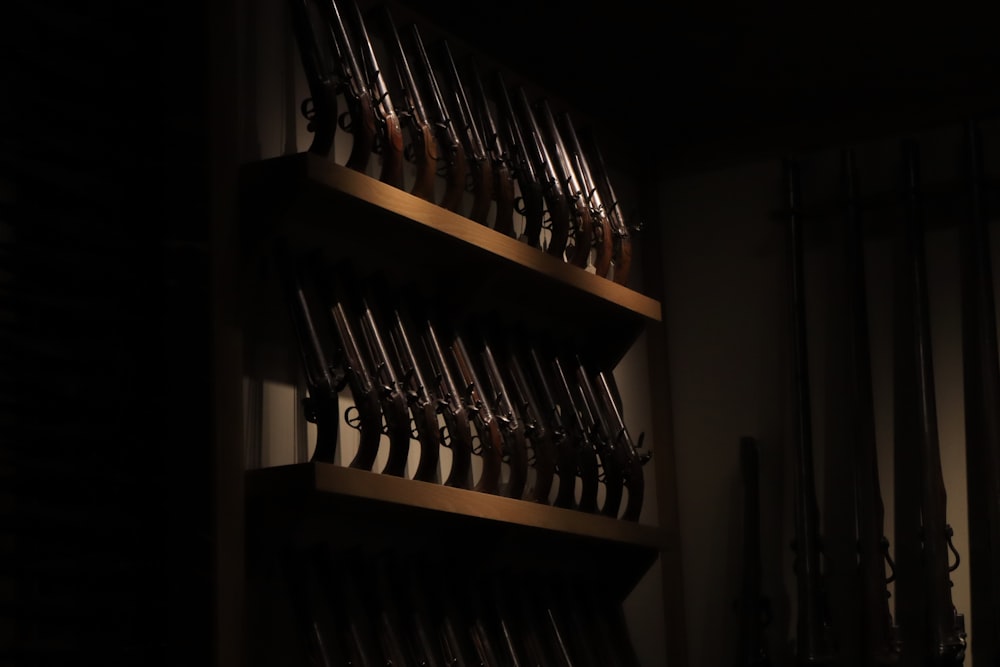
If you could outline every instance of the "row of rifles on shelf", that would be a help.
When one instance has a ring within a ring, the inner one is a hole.
[[[622,400],[612,373],[589,362],[573,346],[485,317],[463,320],[440,313],[414,289],[391,289],[378,273],[361,280],[349,262],[331,263],[315,253],[297,255],[280,248],[276,256],[301,355],[307,387],[306,418],[318,427],[312,461],[335,463],[341,422],[337,395],[347,387],[353,401],[344,422],[359,431],[358,448],[348,466],[371,471],[384,442],[387,459],[380,473],[406,478],[412,443],[420,447],[412,479],[638,522],[644,494],[643,468],[651,453],[641,452],[642,435],[634,442],[624,422]],[[449,471],[442,475],[442,447],[451,453]]]
[[[630,223],[620,205],[593,131],[576,131],[570,112],[554,112],[546,98],[532,104],[523,85],[508,85],[499,69],[486,80],[472,55],[459,64],[445,38],[426,48],[415,22],[401,36],[388,5],[366,16],[354,0],[292,0],[293,24],[311,96],[302,106],[314,136],[309,151],[331,160],[338,128],[349,132],[353,141],[345,166],[366,174],[374,157],[382,160],[378,179],[574,265],[623,285],[629,280],[633,238],[640,225]],[[382,37],[391,61],[389,70],[381,65],[371,36]],[[407,159],[415,165],[415,175],[411,184],[404,168]],[[346,102],[346,112],[338,115],[339,99]]]
[[[847,432],[853,442],[850,454],[855,553],[849,555],[851,574],[837,578],[847,590],[834,590],[831,583],[835,568],[822,538],[814,482],[804,300],[802,219],[797,162],[786,162],[795,382],[794,568],[797,606],[795,664],[882,665],[962,665],[966,659],[967,639],[964,617],[953,604],[951,574],[960,564],[946,510],[946,496],[939,447],[924,242],[925,207],[921,193],[918,143],[906,141],[902,153],[905,190],[894,238],[893,359],[894,560],[884,526],[884,510],[878,472],[860,198],[853,150],[844,150],[846,204],[845,263],[849,334],[847,341]],[[960,226],[965,429],[969,507],[970,581],[973,627],[972,656],[979,667],[1000,664],[1000,405],[1000,380],[981,145],[977,123],[966,124],[968,178],[967,207]],[[770,614],[761,588],[756,441],[745,437],[742,443],[746,494],[744,578],[738,665],[771,665],[765,630]],[[832,598],[851,601],[837,615],[831,613]],[[895,609],[890,608],[890,583],[894,591]]]
[[[316,667],[640,667],[620,604],[589,586],[580,586],[574,577],[563,574],[539,576],[520,571],[505,577],[464,572],[460,564],[435,562],[417,556],[338,549],[327,543],[321,543],[289,553],[283,564],[293,609],[306,653]],[[371,587],[361,587],[359,581],[372,582]],[[294,656],[282,655],[286,662]]]

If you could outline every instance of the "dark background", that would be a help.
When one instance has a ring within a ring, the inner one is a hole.
[[[0,369],[0,666],[63,664],[214,664],[216,535],[211,361],[212,94],[224,71],[213,71],[212,46],[224,41],[235,2],[6,2],[0,46]],[[997,103],[995,33],[983,9],[948,5],[948,14],[881,4],[694,4],[442,1],[410,4],[414,10],[604,124],[636,168],[680,172],[991,112]]]

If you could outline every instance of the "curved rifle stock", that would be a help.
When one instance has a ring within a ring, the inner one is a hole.
[[[590,212],[593,226],[593,232],[596,250],[594,264],[596,275],[606,278],[610,272],[614,251],[614,242],[611,226],[601,192],[597,186],[591,167],[582,147],[570,114],[563,111],[560,115],[572,156],[572,161],[578,174],[580,183],[583,189],[582,196]]]
[[[963,616],[958,613],[952,602],[950,573],[953,568],[949,563],[949,550],[954,551],[951,528],[946,519],[946,495],[940,462],[924,249],[922,213],[919,186],[918,149],[915,143],[908,142],[903,145],[906,186],[905,210],[898,234],[897,276],[900,281],[898,288],[895,339],[897,350],[895,376],[897,472],[904,465],[909,469],[896,475],[905,479],[902,490],[919,489],[917,497],[897,498],[897,514],[901,514],[900,501],[910,504],[906,522],[897,520],[897,529],[912,530],[916,519],[917,534],[906,537],[912,551],[898,552],[904,542],[897,536],[897,607],[917,601],[917,610],[923,610],[920,618],[900,618],[903,656],[917,655],[935,665],[957,666],[963,664],[966,646]]]
[[[439,205],[450,211],[458,213],[464,196],[468,171],[467,158],[463,143],[456,130],[454,121],[450,114],[431,62],[424,45],[417,24],[411,24],[411,37],[416,48],[427,86],[431,94],[430,99],[433,105],[433,121],[438,148],[443,154],[445,163],[446,186]]]
[[[611,427],[607,416],[601,407],[587,371],[578,357],[574,357],[574,366],[576,382],[580,397],[579,405],[585,426],[596,449],[601,468],[605,489],[604,502],[600,509],[601,514],[614,518],[618,518],[624,496],[624,449],[611,432]]]
[[[444,483],[445,486],[467,489],[473,488],[472,458],[474,447],[474,441],[469,414],[463,402],[461,393],[453,376],[445,349],[440,342],[435,325],[426,317],[420,317],[421,339],[424,345],[430,370],[435,382],[436,392],[439,403],[439,412],[443,417],[447,439],[441,442],[451,450],[452,461],[449,473]]]
[[[314,0],[290,0],[290,12],[299,52],[311,97],[303,103],[303,113],[309,121],[308,129],[314,135],[308,152],[332,160],[337,127],[338,107],[337,97],[339,91],[337,80],[334,46],[330,41],[331,36]]]
[[[559,480],[556,497],[553,502],[554,506],[572,509],[576,508],[575,489],[579,466],[573,442],[568,427],[563,418],[563,412],[569,408],[562,408],[550,384],[550,378],[554,370],[550,370],[535,346],[529,343],[527,352],[535,385],[539,389],[541,422],[548,423],[553,442],[555,462],[555,470]]]
[[[607,219],[611,226],[613,241],[613,254],[612,261],[614,269],[612,275],[613,282],[623,285],[627,284],[631,270],[633,241],[620,204],[618,200],[599,146],[592,132],[584,134],[583,139],[590,154],[594,158],[590,165],[603,201]]]
[[[396,354],[397,366],[401,373],[401,385],[404,395],[407,399],[420,448],[420,455],[413,478],[422,481],[437,482],[439,477],[438,467],[441,442],[441,434],[438,421],[438,409],[439,403],[431,387],[425,379],[421,366],[426,366],[426,361],[418,357],[414,343],[413,326],[408,314],[403,311],[400,303],[391,303],[387,308],[390,333],[390,341]]]
[[[507,370],[511,381],[508,384],[512,393],[512,399],[520,410],[524,422],[525,436],[530,444],[533,453],[531,464],[535,470],[535,482],[530,494],[531,500],[548,505],[551,491],[556,472],[557,456],[555,437],[542,412],[541,406],[535,394],[526,365],[522,360],[522,352],[508,342],[503,347],[504,366]]]
[[[336,276],[320,273],[316,264],[310,267],[311,279],[318,287],[323,303],[329,311],[334,333],[338,343],[347,384],[352,396],[358,416],[357,427],[359,434],[359,447],[348,467],[372,470],[380,446],[382,430],[382,408],[369,367],[369,363],[363,353],[354,329],[358,320],[356,313],[346,297],[345,291]]]
[[[492,164],[479,128],[466,94],[462,79],[452,55],[447,40],[441,39],[440,46],[447,84],[451,92],[454,103],[452,116],[459,125],[459,133],[464,145],[467,163],[472,183],[471,187],[473,199],[468,218],[476,222],[487,226],[494,186]]]
[[[296,336],[309,397],[302,402],[306,419],[317,425],[317,439],[311,460],[328,463],[335,463],[339,429],[338,396],[345,382],[345,369],[330,362],[327,357],[320,325],[314,317],[310,296],[306,292],[305,278],[296,268],[291,260],[279,252],[276,258],[278,272]]]
[[[528,448],[524,426],[519,409],[515,406],[509,390],[494,356],[490,342],[480,335],[478,339],[480,356],[483,362],[486,382],[485,388],[492,400],[494,413],[499,423],[504,446],[504,455],[510,471],[507,483],[504,487],[503,495],[518,499],[523,497],[527,481],[528,464]]]
[[[473,360],[468,351],[460,334],[454,332],[450,348],[453,362],[464,387],[462,398],[475,426],[480,444],[479,451],[482,463],[482,473],[473,490],[500,496],[503,458],[503,438],[497,420],[492,412],[486,399],[483,387],[475,371]]]
[[[496,207],[493,230],[516,239],[516,231],[514,225],[515,200],[512,170],[510,166],[511,152],[498,129],[498,122],[494,115],[478,66],[474,58],[470,56],[468,62],[468,70],[472,79],[474,95],[481,120],[486,145],[492,167],[493,180],[493,197]]]
[[[510,99],[509,92],[501,74],[498,70],[495,74],[495,87],[497,92],[499,121],[504,131],[504,139],[509,151],[512,174],[518,183],[519,197],[514,200],[515,211],[524,216],[524,226],[519,239],[536,248],[541,248],[540,235],[543,227],[544,213],[544,201],[542,184],[533,162],[526,149],[526,140],[516,113]]]
[[[539,180],[542,184],[542,197],[548,214],[549,240],[545,250],[549,254],[564,260],[569,238],[572,215],[568,198],[556,166],[551,158],[540,126],[523,87],[519,85],[515,91],[520,115],[525,122],[525,141],[522,145],[534,161],[536,170],[540,175]]]
[[[325,15],[333,36],[332,43],[335,47],[341,88],[346,100],[348,108],[347,117],[342,116],[340,125],[353,136],[352,148],[346,163],[346,167],[366,174],[370,158],[374,150],[376,138],[375,114],[374,105],[360,61],[355,52],[351,36],[342,18],[340,9],[336,0],[317,0],[323,3]]]
[[[570,381],[558,356],[552,355],[550,362],[555,372],[557,390],[560,392],[560,405],[566,406],[570,416],[576,460],[582,487],[577,509],[590,513],[597,513],[599,509],[598,497],[600,486],[600,472],[596,447],[581,413],[579,393],[574,391],[575,384]]]
[[[644,473],[643,468],[651,458],[652,452],[639,453],[644,439],[644,433],[640,433],[638,441],[633,443],[624,421],[617,389],[614,383],[614,376],[601,370],[595,376],[599,396],[612,433],[617,464],[622,469],[623,485],[627,492],[627,500],[620,518],[627,521],[637,522],[640,517],[644,499]]]
[[[432,128],[413,72],[388,5],[383,5],[382,10],[383,24],[388,32],[388,41],[391,49],[398,80],[401,88],[406,107],[403,117],[408,123],[412,139],[411,144],[411,157],[416,167],[416,176],[410,193],[427,201],[433,201],[438,157],[437,141]]]
[[[849,343],[851,386],[850,418],[853,424],[856,511],[862,612],[859,616],[863,656],[866,667],[879,667],[897,663],[900,649],[890,610],[885,568],[889,558],[889,543],[884,533],[884,508],[879,481],[868,325],[863,233],[854,153],[849,150],[844,153],[844,173],[848,204],[845,246],[848,287],[848,316],[851,329]]]
[[[374,118],[378,126],[376,143],[373,150],[381,155],[382,165],[380,181],[403,190],[403,142],[400,121],[398,117],[365,24],[365,19],[356,0],[350,0],[354,11],[356,29],[362,45],[362,54],[366,69],[366,75],[372,100]]]
[[[554,152],[557,177],[561,179],[569,205],[573,222],[572,245],[567,247],[566,253],[568,261],[576,266],[584,268],[588,265],[594,241],[594,225],[589,208],[584,199],[584,189],[576,174],[576,170],[547,100],[543,98],[538,103],[537,107],[541,113],[543,123],[547,131],[547,137]]]
[[[401,384],[381,333],[382,327],[380,320],[375,313],[375,305],[369,295],[365,294],[360,297],[360,325],[377,381],[377,389],[381,404],[385,431],[388,438],[388,457],[382,473],[400,477],[405,476],[411,438],[410,418],[407,400],[401,388]]]

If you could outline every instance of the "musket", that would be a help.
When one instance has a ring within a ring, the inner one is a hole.
[[[467,70],[470,74],[473,86],[473,93],[482,127],[483,137],[492,168],[493,180],[493,200],[496,205],[493,227],[495,231],[516,239],[514,223],[515,202],[514,183],[511,165],[511,152],[498,128],[499,124],[492,109],[475,57],[469,56]]]
[[[388,42],[392,52],[394,66],[402,93],[405,110],[400,114],[407,123],[411,135],[410,158],[415,164],[416,176],[410,193],[427,201],[433,201],[434,197],[437,163],[439,158],[437,140],[421,96],[420,90],[388,5],[382,5],[382,19],[388,33]]]
[[[902,657],[917,656],[931,664],[956,666],[963,664],[966,645],[963,615],[958,613],[952,601],[950,572],[958,567],[959,559],[952,542],[953,531],[946,518],[946,495],[940,461],[924,248],[922,211],[920,198],[918,149],[915,143],[907,142],[903,145],[906,188],[904,212],[899,225],[897,267],[901,281],[894,344],[897,348],[895,390],[897,428],[895,453],[897,465],[908,467],[919,491],[917,496],[898,500],[896,506],[899,513],[900,501],[908,503],[919,512],[919,532],[907,538],[919,540],[919,551],[906,552],[907,558],[919,556],[919,561],[906,561],[907,578],[896,576],[897,606],[915,598],[919,600],[918,607],[923,609],[923,618],[907,621],[920,624],[919,629],[907,625],[900,618],[903,634]],[[910,577],[909,573],[919,564],[919,576]],[[904,570],[900,552],[897,558],[900,574]],[[957,557],[954,565],[950,564],[949,551]],[[912,520],[902,525],[906,528],[913,526]],[[897,535],[897,545],[903,544]]]
[[[797,608],[795,657],[798,665],[829,664],[834,658],[821,564],[819,511],[815,491],[806,327],[805,322],[803,252],[798,165],[789,161],[784,164],[788,202],[788,241],[793,353],[794,406],[793,413],[794,425],[793,436],[795,468],[794,483],[794,541]]]
[[[624,421],[621,406],[620,395],[615,384],[613,375],[609,372],[599,370],[594,379],[601,406],[610,428],[616,459],[616,464],[622,471],[622,483],[627,493],[627,499],[620,518],[626,521],[637,522],[640,517],[644,499],[644,467],[652,457],[652,451],[641,452],[645,433],[640,433],[638,440],[633,442]]]
[[[339,89],[335,48],[331,41],[331,36],[314,0],[290,0],[290,13],[300,56],[311,97],[302,103],[302,113],[309,120],[308,129],[314,135],[308,152],[332,160],[337,126]]]
[[[471,178],[471,187],[473,199],[468,218],[476,222],[487,226],[494,185],[491,161],[477,120],[473,112],[460,75],[447,40],[441,39],[440,50],[445,73],[446,85],[451,92],[453,115],[465,149],[467,164]]]
[[[463,396],[454,378],[449,357],[439,337],[436,326],[430,318],[423,316],[418,319],[420,327],[420,338],[424,347],[430,376],[434,383],[434,392],[438,400],[438,411],[445,425],[441,443],[451,451],[452,461],[448,476],[444,482],[445,486],[467,489],[473,488],[472,458],[474,447],[471,419],[463,401]]]
[[[389,339],[400,374],[401,389],[409,408],[416,438],[420,445],[420,454],[413,479],[422,481],[437,482],[439,478],[438,468],[442,438],[438,418],[439,401],[425,378],[423,369],[428,367],[427,361],[418,354],[419,347],[413,342],[418,340],[410,317],[398,299],[393,299],[385,308],[389,330]],[[380,293],[384,300],[389,290],[383,289]]]
[[[967,179],[969,208],[960,227],[964,397],[967,486],[969,513],[969,557],[972,631],[971,654],[975,664],[1000,664],[1000,561],[996,558],[1000,550],[1000,361],[998,357],[994,291],[990,252],[989,218],[984,193],[984,167],[980,132],[977,122],[969,120],[966,124]]]
[[[598,497],[600,486],[600,468],[597,455],[597,450],[582,414],[581,399],[578,387],[571,382],[558,355],[551,355],[550,362],[555,376],[560,405],[565,406],[568,414],[581,485],[581,493],[575,509],[590,513],[597,513],[599,509]]]
[[[382,473],[400,477],[405,476],[411,441],[410,414],[407,399],[382,334],[383,326],[375,313],[377,307],[369,294],[361,294],[360,299],[360,326],[372,366],[382,410],[385,432],[388,438],[388,457]],[[425,472],[428,465],[424,462]]]
[[[564,413],[568,414],[569,406],[561,406],[550,384],[550,377],[554,371],[548,368],[548,361],[544,361],[535,344],[529,341],[527,345],[527,355],[530,362],[531,376],[538,391],[540,422],[548,424],[548,430],[551,434],[555,453],[555,463],[558,485],[556,496],[553,502],[553,506],[571,509],[576,509],[575,489],[579,468],[575,447],[570,432],[570,428],[563,417]]]
[[[561,179],[569,205],[573,222],[572,245],[567,248],[566,255],[570,263],[583,268],[588,265],[592,248],[594,244],[594,224],[584,196],[584,187],[577,176],[570,154],[547,100],[543,98],[537,102],[537,107],[542,117],[542,122],[547,131],[546,135],[554,154],[556,171]]]
[[[332,43],[336,52],[340,89],[346,100],[348,109],[347,113],[340,116],[339,124],[341,128],[352,134],[353,140],[351,152],[346,163],[346,167],[366,174],[370,158],[374,150],[377,135],[374,105],[361,63],[355,52],[352,38],[342,17],[341,12],[336,0],[317,0],[323,2],[324,14],[333,37]]]
[[[556,471],[557,457],[556,437],[543,414],[543,410],[532,386],[527,365],[522,358],[524,354],[522,350],[516,349],[510,340],[502,341],[503,366],[508,375],[511,397],[522,417],[526,439],[530,443],[532,452],[530,463],[535,471],[534,485],[529,495],[535,502],[549,504],[549,499]]]
[[[590,163],[597,187],[601,194],[607,219],[610,223],[613,240],[613,255],[612,259],[613,269],[612,278],[613,282],[623,285],[627,284],[631,271],[633,241],[630,230],[638,230],[640,225],[627,225],[620,201],[617,197],[599,146],[591,131],[582,138],[587,151],[593,159]]]
[[[376,631],[372,624],[371,610],[367,603],[367,597],[361,595],[351,574],[355,570],[346,558],[338,557],[326,541],[308,547],[308,559],[317,576],[317,593],[330,603],[333,608],[339,612],[339,632],[345,651],[349,658],[346,664],[359,667],[381,667],[385,665]]]
[[[884,509],[879,480],[868,324],[863,231],[857,187],[857,175],[854,152],[846,149],[843,156],[847,204],[845,247],[845,260],[848,285],[848,314],[850,333],[848,342],[850,383],[848,410],[852,427],[856,513],[858,537],[858,568],[862,609],[859,619],[863,658],[867,667],[878,667],[896,664],[899,658],[900,647],[890,610],[888,584],[892,579],[886,577],[886,564],[893,565],[889,555],[889,542],[884,532]]]
[[[509,468],[508,479],[503,491],[503,495],[518,499],[523,497],[527,481],[528,466],[528,448],[524,425],[519,407],[515,405],[510,391],[494,355],[490,341],[481,333],[477,338],[479,351],[485,373],[485,389],[492,405],[503,439],[504,456]]]
[[[430,92],[431,116],[438,148],[445,163],[445,189],[439,205],[452,212],[459,212],[465,192],[468,167],[465,149],[440,87],[433,67],[416,24],[411,24],[411,35],[418,54],[427,88]]]
[[[740,439],[740,458],[744,492],[742,584],[738,607],[739,611],[739,637],[736,667],[771,667],[765,632],[771,616],[769,600],[764,596],[761,587],[760,523],[758,452],[757,443],[754,438],[746,436]]]
[[[303,401],[305,419],[317,425],[317,438],[311,460],[328,463],[335,462],[339,428],[338,396],[345,384],[347,371],[343,364],[334,364],[328,358],[321,325],[315,318],[310,296],[306,292],[306,278],[296,267],[294,262],[282,252],[277,253],[276,261],[280,278],[296,337],[306,383],[308,395]]]
[[[582,198],[588,208],[592,221],[596,252],[594,262],[596,276],[607,277],[610,272],[614,248],[614,243],[611,227],[601,193],[598,188],[588,159],[583,150],[573,122],[569,112],[563,111],[560,115],[565,136],[571,156],[571,160],[583,189]]]
[[[512,175],[517,182],[519,193],[514,202],[515,210],[524,217],[524,225],[520,239],[535,248],[541,248],[541,233],[543,226],[545,207],[543,195],[543,186],[533,161],[526,150],[526,139],[516,112],[511,102],[508,89],[500,72],[495,71],[495,88],[497,92],[499,121],[504,133],[504,140],[509,152]]]
[[[574,355],[572,361],[579,397],[578,407],[584,426],[596,450],[601,469],[601,477],[604,483],[605,493],[604,501],[600,509],[601,514],[614,518],[618,518],[624,494],[624,469],[622,465],[624,452],[619,453],[619,449],[622,444],[612,433],[607,416],[603,413],[588,373],[578,355]]]
[[[473,490],[500,496],[503,459],[504,455],[503,438],[499,423],[490,406],[490,401],[476,370],[474,360],[468,351],[461,335],[454,331],[450,348],[452,361],[463,386],[461,397],[475,427],[480,444],[478,451],[482,462],[482,472]]]
[[[517,85],[515,91],[520,118],[524,122],[525,142],[521,144],[534,162],[542,187],[542,194],[548,216],[548,225],[550,236],[545,251],[558,258],[564,259],[570,232],[571,218],[570,202],[564,184],[550,155],[541,128],[522,85]]]
[[[348,663],[347,652],[337,632],[338,626],[342,626],[343,622],[336,613],[329,597],[324,595],[319,576],[311,559],[301,552],[291,552],[285,555],[281,564],[284,577],[287,583],[297,627],[305,641],[307,653],[311,659],[311,663],[319,667],[337,667]]]
[[[361,43],[363,59],[377,126],[376,141],[373,150],[382,156],[382,166],[380,180],[399,189],[403,189],[403,140],[400,122],[367,30],[364,17],[356,0],[350,0],[354,12],[356,33]]]

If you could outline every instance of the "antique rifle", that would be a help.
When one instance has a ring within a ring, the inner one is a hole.
[[[441,59],[444,67],[446,85],[451,93],[453,116],[457,124],[459,133],[465,149],[467,165],[471,179],[472,202],[468,218],[476,222],[487,226],[493,195],[493,179],[492,166],[478,121],[473,113],[459,72],[447,40],[440,40]]]
[[[311,460],[328,463],[335,462],[339,430],[339,417],[338,396],[346,381],[347,370],[343,363],[334,363],[328,358],[321,320],[317,320],[314,314],[314,295],[307,294],[307,279],[295,265],[293,260],[280,251],[275,259],[297,341],[308,394],[303,403],[305,418],[317,426],[317,438]],[[364,388],[358,387],[359,394],[364,396]],[[338,354],[341,361],[344,354]]]
[[[500,133],[498,128],[499,124],[492,108],[475,58],[470,56],[468,60],[468,68],[473,86],[473,93],[482,126],[483,136],[492,168],[493,180],[493,200],[496,206],[493,229],[498,232],[516,239],[516,231],[514,225],[515,200],[511,161],[511,150],[506,144],[506,140]]]
[[[524,217],[524,225],[520,239],[535,248],[541,248],[541,235],[545,212],[542,182],[534,163],[527,151],[525,135],[511,101],[508,89],[501,74],[498,70],[495,74],[495,84],[499,121],[504,133],[504,139],[509,151],[512,175],[517,182],[519,194],[514,201],[515,210]]]
[[[390,46],[405,108],[401,115],[408,126],[411,138],[409,156],[415,165],[416,175],[410,193],[427,201],[434,201],[437,164],[439,158],[437,140],[421,96],[420,90],[388,5],[383,5],[382,18],[388,34],[387,42]]]
[[[946,492],[942,476],[938,435],[924,247],[918,148],[912,141],[903,145],[906,192],[897,238],[897,309],[894,325],[895,369],[894,388],[896,445],[894,451],[898,483],[896,504],[897,524],[897,611],[902,632],[902,661],[926,661],[930,664],[955,666],[963,664],[966,645],[963,615],[958,613],[952,601],[950,573],[960,565],[952,540],[953,531],[946,518]],[[949,562],[949,551],[957,557],[953,566]],[[901,495],[905,491],[916,491],[915,495]]]
[[[416,318],[420,325],[420,338],[423,344],[428,362],[429,376],[433,379],[435,392],[439,402],[438,411],[442,417],[445,425],[441,443],[450,450],[452,457],[449,473],[444,482],[445,486],[467,489],[473,488],[472,458],[474,449],[474,442],[471,420],[463,400],[463,396],[451,370],[451,363],[438,335],[436,325],[426,315]]]
[[[559,114],[571,156],[571,160],[583,189],[582,198],[586,204],[591,216],[596,250],[594,263],[596,276],[607,277],[610,271],[613,257],[614,243],[611,227],[602,195],[597,185],[588,159],[583,150],[570,113],[565,111]]]
[[[966,159],[969,209],[960,228],[961,250],[961,291],[967,490],[969,513],[969,555],[972,633],[971,652],[974,664],[1000,665],[1000,562],[996,556],[1000,551],[1000,361],[998,357],[994,291],[990,252],[989,218],[983,191],[984,169],[980,130],[975,120],[966,123]]]
[[[798,165],[790,161],[784,164],[788,202],[788,239],[794,385],[793,429],[795,465],[794,488],[794,541],[797,608],[795,657],[798,665],[829,664],[834,658],[821,563],[819,511],[815,491],[806,325],[805,316],[803,249]]]
[[[524,121],[525,141],[522,145],[534,161],[542,183],[542,196],[548,216],[548,226],[550,235],[545,252],[564,260],[570,233],[571,217],[570,203],[564,184],[551,157],[546,143],[543,138],[542,129],[528,99],[526,92],[522,86],[518,85],[515,90],[520,118]]]
[[[640,517],[643,504],[645,487],[643,469],[653,454],[648,451],[640,453],[645,434],[641,432],[637,441],[633,442],[625,424],[621,406],[620,395],[615,384],[613,375],[609,372],[598,371],[594,379],[603,412],[611,430],[611,434],[617,466],[622,470],[622,483],[628,494],[620,519],[637,522]]]
[[[356,33],[361,43],[363,59],[377,127],[374,149],[382,158],[382,168],[380,174],[380,181],[403,190],[403,142],[401,125],[387,85],[369,36],[364,17],[356,0],[350,0],[354,12]]]
[[[550,378],[555,371],[548,369],[548,361],[543,359],[536,345],[529,341],[527,345],[527,356],[530,362],[531,376],[538,390],[540,422],[548,424],[548,429],[552,436],[555,455],[555,466],[558,477],[558,486],[553,506],[572,509],[576,509],[576,481],[579,475],[579,464],[569,427],[563,416],[564,413],[568,414],[569,406],[561,405],[550,383]]]
[[[622,466],[623,460],[618,450],[621,444],[613,435],[607,417],[602,411],[594,388],[588,373],[578,355],[574,355],[571,362],[576,382],[575,387],[578,391],[579,400],[577,405],[585,428],[595,448],[600,465],[605,491],[604,501],[600,509],[601,514],[614,518],[618,518],[624,494],[624,471]]]
[[[630,230],[637,230],[640,225],[627,225],[622,207],[617,197],[599,146],[591,131],[582,137],[585,146],[593,159],[590,165],[596,180],[597,189],[600,191],[607,219],[611,225],[614,249],[612,259],[613,268],[612,281],[622,285],[627,285],[631,270],[633,241]]]
[[[441,441],[441,433],[438,418],[439,400],[425,378],[423,369],[428,367],[427,361],[418,354],[419,347],[414,344],[417,339],[411,319],[399,299],[392,299],[385,310],[389,327],[389,338],[399,372],[402,393],[406,397],[415,431],[416,438],[420,445],[420,454],[414,476],[416,480],[434,482],[439,481],[439,464]],[[388,298],[388,289],[383,289],[379,292],[385,302]]]
[[[889,555],[889,542],[884,532],[884,509],[879,480],[873,392],[872,385],[864,255],[864,239],[860,208],[854,152],[848,149],[844,154],[844,172],[847,197],[847,225],[845,237],[846,264],[848,285],[848,315],[850,330],[848,345],[850,381],[849,414],[852,425],[855,493],[860,585],[862,612],[859,617],[863,660],[867,667],[880,667],[898,663],[899,645],[889,606],[889,592],[887,586],[891,579],[886,577],[886,564],[893,565]]]
[[[549,504],[549,499],[556,471],[557,457],[556,436],[544,416],[542,407],[533,389],[523,351],[515,348],[510,340],[502,340],[503,367],[507,370],[512,399],[522,415],[526,439],[531,445],[532,455],[530,462],[535,471],[534,484],[529,497],[536,502]]]
[[[463,386],[462,399],[475,427],[479,442],[478,452],[482,462],[482,472],[473,490],[495,495],[501,495],[502,467],[504,455],[503,438],[498,420],[491,409],[488,394],[479,378],[473,356],[469,352],[460,333],[453,332],[450,350],[454,366]]]
[[[600,510],[598,500],[601,478],[596,446],[584,417],[579,388],[569,378],[558,355],[551,355],[550,362],[555,374],[557,390],[560,394],[559,403],[567,408],[575,446],[575,452],[582,489],[576,508],[583,512],[596,513]]]
[[[569,262],[583,269],[588,265],[592,248],[594,244],[594,224],[584,196],[584,188],[578,177],[567,147],[547,99],[542,98],[537,104],[546,133],[555,158],[555,169],[563,185],[570,208],[573,226],[572,238],[573,244],[567,248],[566,255]]]
[[[322,0],[323,13],[328,24],[327,30],[332,33],[341,92],[345,96],[348,112],[340,116],[339,126],[353,136],[352,148],[346,163],[346,167],[367,174],[367,168],[374,149],[377,135],[374,104],[361,62],[356,53],[351,35],[342,17],[341,12],[336,0]]]
[[[760,525],[758,451],[756,439],[744,436],[740,441],[740,457],[744,491],[742,586],[739,601],[739,635],[737,667],[770,667],[771,663],[766,640],[765,629],[770,620],[770,602],[763,594],[761,586]]]
[[[311,96],[302,103],[302,113],[309,121],[308,130],[314,134],[309,150],[313,154],[332,160],[337,129],[339,87],[335,46],[331,41],[332,37],[315,0],[290,0],[290,11],[300,57]]]
[[[458,213],[465,193],[468,170],[467,158],[464,146],[455,122],[448,110],[448,106],[416,24],[411,24],[411,36],[417,51],[427,88],[430,92],[431,117],[435,130],[438,148],[445,163],[445,188],[440,204],[443,208]]]
[[[486,382],[483,388],[492,405],[493,411],[499,425],[503,443],[504,458],[508,465],[509,471],[508,480],[502,491],[505,496],[520,499],[524,496],[529,465],[528,458],[528,448],[524,425],[519,407],[515,405],[505,379],[495,358],[491,344],[487,337],[481,333],[475,337],[485,373],[484,377]]]
[[[281,564],[291,600],[296,626],[302,634],[311,663],[319,667],[336,667],[349,663],[347,650],[336,630],[344,625],[344,620],[336,612],[331,600],[325,595],[314,563],[305,553],[291,552],[285,555]]]
[[[385,432],[388,438],[388,457],[382,473],[400,477],[405,476],[411,441],[410,417],[408,404],[398,375],[382,334],[384,327],[375,312],[377,307],[370,294],[361,294],[359,306],[359,323],[374,372],[374,376],[382,410]],[[428,469],[424,461],[424,471]]]

